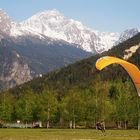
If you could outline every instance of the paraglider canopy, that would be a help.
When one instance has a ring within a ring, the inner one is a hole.
[[[138,67],[131,63],[126,61],[119,58],[114,57],[110,56],[105,56],[103,57],[98,59],[96,63],[96,68],[99,70],[101,70],[109,65],[113,64],[114,63],[120,64],[128,73],[132,80],[135,86],[138,93],[138,96],[140,96],[140,69],[139,71]]]

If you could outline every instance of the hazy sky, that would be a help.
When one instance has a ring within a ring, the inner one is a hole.
[[[83,24],[91,28],[101,31],[121,32],[122,31],[129,28],[140,28],[140,0],[0,0],[0,8],[1,8],[7,12],[7,13],[13,20],[18,21],[22,21],[33,15],[40,11],[47,10],[56,9],[60,11],[66,17],[81,21]]]

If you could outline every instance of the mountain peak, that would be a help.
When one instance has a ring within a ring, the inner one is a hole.
[[[61,14],[58,10],[54,9],[52,10],[45,10],[36,14],[30,18],[32,19],[37,18],[47,20],[51,20],[49,19],[55,18],[55,20],[60,19],[58,18],[63,18],[64,17],[63,14]]]
[[[3,19],[7,19],[11,20],[9,16],[7,14],[3,9],[0,9],[0,21],[1,23]]]
[[[127,29],[123,32],[126,33],[135,33],[139,32],[139,29],[137,28],[129,28],[131,29]]]
[[[62,13],[59,13],[61,12],[55,9],[51,10],[45,10],[42,12],[39,13],[45,13],[43,14],[54,16],[59,16],[57,15],[62,16]]]
[[[132,29],[128,29],[121,33],[119,39],[116,43],[116,45],[124,41],[125,41],[130,38],[134,36],[139,33],[139,29],[137,28],[130,28]]]
[[[12,20],[11,19],[3,9],[0,9],[0,31],[5,32],[3,33],[9,34],[11,27]]]

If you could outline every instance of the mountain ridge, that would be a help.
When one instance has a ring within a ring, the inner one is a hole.
[[[124,41],[130,38],[135,35],[139,32],[139,29],[128,29],[125,31],[121,33],[102,32],[89,28],[84,25],[79,21],[67,18],[61,13],[57,10],[45,10],[40,12],[39,12],[31,17],[24,21],[19,23],[13,21],[9,21],[11,22],[11,27],[10,36],[16,37],[20,36],[29,35],[33,35],[37,36],[42,39],[44,39],[44,36],[50,37],[54,39],[59,39],[75,44],[80,48],[86,51],[94,53],[101,53],[110,49],[115,45]],[[1,13],[3,12],[2,10]]]

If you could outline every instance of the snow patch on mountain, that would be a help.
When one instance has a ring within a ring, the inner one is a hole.
[[[136,52],[139,47],[140,49],[140,44],[138,44],[138,45],[130,47],[129,49],[125,50],[125,54],[123,58],[123,59],[128,60],[134,53],[135,55],[135,51]]]
[[[44,39],[43,35],[42,35],[39,33],[35,31],[21,26],[20,24],[14,22],[13,21],[11,30],[10,35],[14,37],[23,36],[29,35],[32,36],[32,35],[37,36],[41,39]]]
[[[99,41],[98,39],[96,44],[95,42],[95,48],[98,53],[103,53],[101,52],[107,51],[113,47],[114,46],[114,42],[116,42],[119,38],[120,34],[119,33],[115,33],[103,32],[97,32],[97,34],[95,35],[99,36]]]

